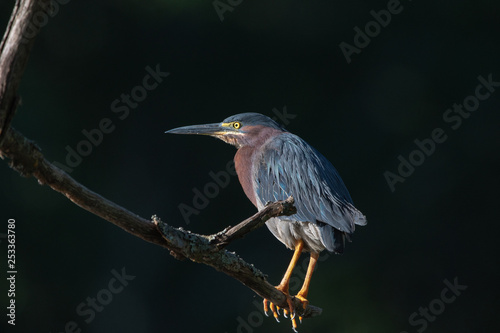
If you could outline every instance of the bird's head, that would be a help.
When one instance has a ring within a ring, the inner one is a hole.
[[[173,129],[165,132],[172,134],[192,134],[213,136],[239,148],[249,145],[253,145],[261,142],[276,133],[285,131],[286,130],[269,117],[256,113],[241,113],[227,118],[220,123],[186,126]]]

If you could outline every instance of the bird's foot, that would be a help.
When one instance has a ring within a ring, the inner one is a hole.
[[[268,314],[269,308],[277,322],[281,322],[279,320],[279,313],[280,307],[271,302],[267,299],[264,299],[263,302],[264,312],[267,317],[268,315]]]
[[[303,296],[300,293],[296,295],[295,298],[298,298],[302,303],[304,310],[306,309],[309,303],[309,301]],[[296,329],[298,325],[296,320],[295,315],[292,318],[292,323],[293,329],[296,333],[297,332]],[[302,319],[303,319],[300,315],[299,318],[300,323],[302,323]]]
[[[285,294],[288,306],[289,309],[283,308],[283,314],[286,319],[289,315],[293,322],[295,316],[295,312],[294,307],[291,296],[289,294],[288,290],[288,286],[277,285],[276,288]],[[279,322],[279,314],[280,307],[271,302],[267,299],[264,299],[263,302],[264,312],[266,316],[268,316],[267,311],[271,310],[275,319]],[[294,326],[294,331],[296,331],[296,326]]]

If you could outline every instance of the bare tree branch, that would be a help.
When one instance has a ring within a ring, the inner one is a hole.
[[[177,254],[190,259],[193,261],[211,266],[220,271],[236,279],[264,298],[268,299],[282,308],[288,308],[285,295],[267,282],[265,275],[252,264],[247,263],[235,253],[219,249],[217,241],[214,245],[213,241],[218,239],[227,232],[225,231],[209,236],[199,235],[180,229],[172,227],[164,223],[154,215],[152,219],[169,244],[169,248]],[[236,234],[241,236],[255,229],[251,225],[257,226],[262,225],[270,218],[275,216],[282,215],[285,213],[289,215],[294,213],[293,198],[290,198],[285,201],[281,201],[269,204],[262,210],[250,218],[242,222],[235,227],[230,229]],[[309,305],[303,310],[303,304],[299,299],[293,298],[294,304],[297,314],[305,318],[321,315],[322,309],[315,306]],[[233,240],[237,237],[232,237],[225,240]]]
[[[293,205],[295,200],[291,197],[286,200],[281,202],[282,206],[272,205],[266,205],[266,207],[253,216],[240,223],[236,226],[226,228],[227,230],[217,234],[212,242],[215,242],[217,247],[220,249],[226,246],[235,239],[242,238],[245,234],[257,229],[264,225],[267,220],[272,217],[284,215],[292,215],[296,213],[296,209]]]
[[[17,0],[0,46],[0,143],[13,117],[19,101],[17,94],[18,88],[28,60],[30,52],[39,29],[33,22],[34,14],[42,11],[42,8],[48,8],[49,0]]]
[[[17,0],[0,48],[0,158],[9,160],[9,166],[25,177],[34,176],[40,184],[49,186],[54,190],[60,192],[73,202],[84,209],[123,229],[129,233],[144,240],[168,249],[177,258],[187,258],[195,262],[206,264],[240,281],[261,296],[268,299],[280,307],[287,307],[286,296],[267,282],[265,275],[251,264],[246,262],[235,254],[223,249],[232,241],[261,226],[271,217],[295,213],[292,197],[282,202],[272,203],[250,218],[237,225],[210,236],[199,235],[179,228],[173,228],[155,216],[152,222],[137,215],[97,194],[79,183],[63,171],[47,161],[35,143],[29,140],[9,125],[18,104],[17,92],[32,45],[39,28],[32,23],[34,15],[49,9],[49,0]],[[294,299],[297,315],[307,318],[321,313],[321,309],[309,304],[304,311],[300,300]]]

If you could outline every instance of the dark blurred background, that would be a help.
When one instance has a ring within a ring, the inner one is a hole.
[[[259,112],[285,122],[287,129],[306,139],[336,165],[358,208],[368,217],[368,226],[358,228],[344,256],[330,256],[320,263],[312,281],[310,303],[323,308],[323,314],[300,325],[299,332],[483,332],[496,330],[499,307],[498,215],[499,123],[500,87],[489,87],[493,92],[455,129],[442,118],[448,108],[475,94],[479,76],[500,83],[498,24],[500,2],[491,1],[403,1],[393,8],[395,1],[236,1],[220,0],[222,20],[212,1],[74,1],[61,5],[37,38],[20,90],[22,102],[12,125],[39,145],[48,160],[66,164],[67,146],[74,150],[85,137],[82,132],[97,128],[102,119],[109,118],[115,128],[71,171],[71,176],[89,188],[147,219],[154,213],[172,225],[203,233],[214,233],[255,213],[235,177],[198,213],[184,219],[178,205],[193,206],[194,189],[202,190],[212,179],[209,172],[222,173],[236,150],[211,138],[164,135],[165,130],[184,125],[221,121],[227,116],[242,112]],[[260,298],[240,283],[206,266],[174,259],[164,250],[130,235],[73,204],[67,198],[30,178],[23,178],[2,162],[0,166],[2,234],[6,233],[8,218],[16,218],[17,271],[16,292],[17,315],[15,328],[6,325],[7,281],[1,278],[2,326],[13,332],[230,332],[291,332],[291,323],[284,318],[280,324],[260,313]],[[271,283],[278,284],[292,254],[264,228],[229,246],[268,275]],[[399,157],[417,156],[415,140],[428,139],[435,128],[441,128],[448,137],[402,182],[396,182],[393,192],[383,173],[398,173]],[[126,114],[113,112],[112,103],[123,94],[140,93],[147,66],[171,74]],[[350,55],[350,64],[339,46],[342,42],[355,46],[355,26],[364,31],[368,23],[371,42]],[[389,8],[400,11],[378,32],[371,13]],[[120,293],[110,294],[108,284],[122,270],[132,277]],[[0,22],[4,31],[15,1],[0,2]],[[106,305],[91,318],[87,299],[98,296]],[[5,271],[7,242],[2,238],[0,260]],[[445,281],[467,286],[467,290],[449,291]],[[302,278],[299,270],[291,284],[295,291]]]

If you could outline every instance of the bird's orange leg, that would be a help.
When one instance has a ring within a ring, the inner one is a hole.
[[[308,268],[304,282],[302,287],[298,294],[295,297],[301,300],[303,306],[305,310],[309,302],[306,298],[308,294],[310,282],[311,282],[311,278],[315,267],[319,256],[319,253],[311,253],[310,260],[308,267]],[[297,326],[297,324],[295,318],[292,318],[292,324],[294,329],[294,331]],[[302,317],[299,316],[299,319],[301,323],[302,321]]]
[[[293,304],[290,297],[289,292],[289,281],[294,268],[295,267],[303,249],[304,243],[301,239],[297,244],[296,243],[294,254],[285,274],[280,284],[275,288],[281,291],[286,295],[290,313],[293,313]],[[270,308],[276,320],[279,322],[278,316],[279,314],[279,307],[270,302],[265,298],[263,302],[264,307],[264,311],[267,317],[267,312]],[[284,308],[285,317],[289,310],[285,309]],[[270,304],[268,308],[268,303]]]

